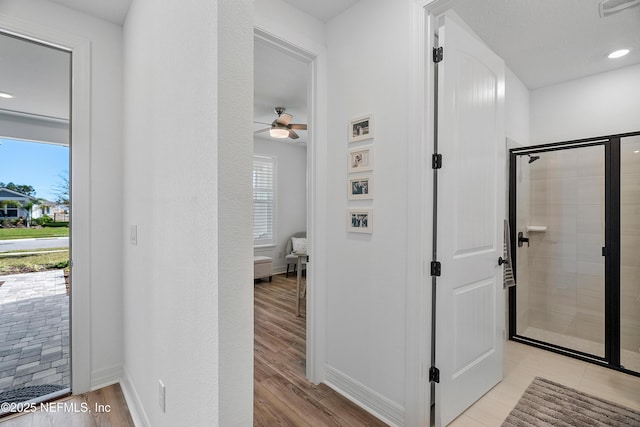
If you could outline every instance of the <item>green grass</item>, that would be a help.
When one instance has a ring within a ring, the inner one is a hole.
[[[42,252],[63,251],[68,251],[68,247],[58,247],[56,248],[52,248],[32,249],[14,250],[8,251],[4,251],[0,252],[0,258],[7,254],[31,253],[36,252]]]
[[[32,238],[64,237],[69,235],[69,227],[46,227],[44,228],[0,228],[0,240],[10,240]]]
[[[42,271],[50,269],[60,269],[68,266],[69,256],[68,250],[63,252],[47,253],[43,253],[35,255],[29,255],[13,257],[0,258],[0,275],[4,275],[21,273]]]

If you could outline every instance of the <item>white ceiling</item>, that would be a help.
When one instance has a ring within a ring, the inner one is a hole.
[[[510,69],[531,89],[535,89],[557,83],[640,63],[640,6],[635,6],[620,13],[603,18],[599,17],[598,8],[599,0],[454,0],[454,10],[496,53],[504,59]],[[607,55],[615,49],[631,48],[630,55],[616,60],[607,59]]]
[[[640,5],[604,19],[598,16],[598,0],[451,0],[454,9],[481,38],[506,61],[508,65],[530,89],[630,65],[640,63]],[[0,100],[0,108],[25,111],[55,117],[67,117],[68,88],[64,84],[59,76],[69,72],[64,67],[66,54],[27,43],[19,45],[3,36],[0,40],[0,91],[13,92],[17,97],[12,100]],[[293,123],[306,123],[307,69],[305,64],[267,46],[256,43],[255,60],[255,120],[269,123],[276,117],[272,107],[283,106],[294,116]],[[125,20],[131,0],[51,0],[57,3],[120,24]],[[284,0],[288,3],[324,21],[328,20],[354,5],[359,0]],[[623,47],[631,48],[631,54],[617,60],[610,60],[605,57],[610,51]],[[301,141],[307,132],[300,131]],[[65,100],[58,106],[55,100]]]
[[[22,112],[63,119],[69,119],[70,99],[70,53],[8,36],[2,35],[0,39],[0,92],[6,92],[13,95],[13,99],[0,98],[0,109]]]
[[[283,0],[298,9],[325,22],[338,15],[358,2],[360,0]]]
[[[122,25],[124,22],[132,0],[49,0],[53,2],[88,14],[106,20],[115,24]]]

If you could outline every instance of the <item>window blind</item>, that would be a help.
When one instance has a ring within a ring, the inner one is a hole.
[[[275,158],[266,156],[254,156],[253,165],[253,231],[254,245],[266,245],[275,243]]]

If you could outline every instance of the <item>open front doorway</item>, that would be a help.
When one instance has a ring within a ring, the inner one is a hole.
[[[0,403],[18,405],[0,413],[16,412],[24,402],[50,399],[70,392],[71,387],[69,226],[70,222],[70,174],[71,52],[7,34],[0,34],[0,55],[4,63],[0,102],[0,363]]]

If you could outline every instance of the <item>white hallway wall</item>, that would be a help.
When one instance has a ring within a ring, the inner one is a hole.
[[[307,183],[306,178],[307,150],[305,146],[287,143],[254,138],[254,153],[275,156],[277,164],[276,199],[276,247],[258,248],[254,250],[255,255],[259,255],[272,257],[274,272],[281,272],[286,270],[284,259],[287,242],[292,234],[306,230]]]
[[[124,244],[125,385],[136,413],[145,425],[161,426],[252,425],[253,301],[251,219],[252,120],[253,0],[229,1],[193,0],[186,8],[182,3],[133,0],[124,28],[125,94],[124,211],[125,225],[138,225],[138,245]],[[158,406],[158,379],[166,385],[166,414]]]
[[[506,137],[522,145],[529,145],[530,135],[530,91],[508,67],[506,70],[505,95],[505,129]]]
[[[531,145],[593,137],[640,130],[640,64],[613,71],[599,74],[531,91]]]
[[[90,40],[92,69],[91,84],[91,141],[78,141],[79,144],[90,144],[91,157],[72,161],[90,163],[90,218],[82,218],[83,222],[89,220],[91,229],[90,264],[90,283],[73,283],[77,286],[89,286],[91,298],[89,325],[91,332],[91,386],[95,387],[120,379],[122,363],[122,260],[121,256],[122,234],[122,220],[114,206],[122,206],[122,84],[122,27],[107,22],[44,0],[1,0],[0,5],[0,14],[32,23],[59,32]]]
[[[406,262],[407,256],[407,179],[409,138],[407,129],[411,96],[409,84],[410,76],[411,1],[370,0],[360,2],[328,23],[326,28],[329,70],[328,122],[332,124],[328,136],[328,213],[327,366],[329,372],[380,396],[386,408],[386,416],[396,422],[403,419],[405,403],[405,323],[407,280]],[[373,172],[375,186],[374,201],[348,201],[346,195],[348,149],[370,144],[375,148],[375,162]],[[349,120],[370,113],[375,113],[375,139],[350,145],[347,141],[347,129]],[[351,207],[373,208],[373,234],[347,233],[347,210]]]

